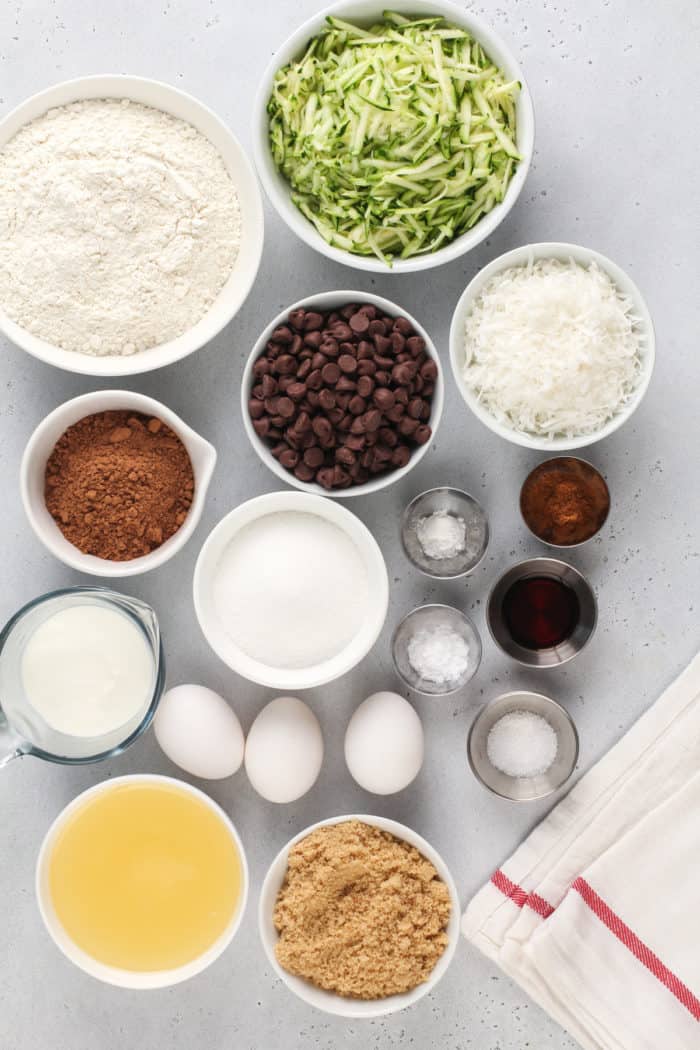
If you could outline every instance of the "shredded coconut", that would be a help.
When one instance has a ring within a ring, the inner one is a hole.
[[[40,338],[65,349],[94,355],[129,354],[166,342],[186,332],[208,311],[232,271],[240,243],[240,210],[236,189],[216,148],[192,126],[157,109],[120,99],[95,99],[54,108],[21,129],[0,152],[0,306],[11,320]]]
[[[492,727],[487,738],[487,755],[490,763],[501,772],[513,778],[529,778],[544,774],[552,765],[556,757],[558,749],[558,739],[555,731],[545,718],[530,711],[516,710],[501,717]]]
[[[621,410],[638,385],[641,368],[641,328],[630,301],[594,262],[585,268],[572,260],[540,259],[527,265],[510,268],[492,277],[478,296],[466,320],[464,378],[467,386],[499,423],[526,434],[551,437],[559,436],[574,437],[595,432]]]

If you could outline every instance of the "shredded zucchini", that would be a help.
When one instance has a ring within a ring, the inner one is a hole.
[[[520,158],[516,143],[515,103],[520,84],[506,79],[470,34],[438,17],[411,20],[387,10],[381,22],[365,29],[329,15],[327,28],[310,42],[303,57],[277,71],[268,105],[270,144],[276,166],[290,183],[294,203],[329,244],[359,255],[375,255],[391,266],[391,259],[435,251],[472,227],[503,198]]]

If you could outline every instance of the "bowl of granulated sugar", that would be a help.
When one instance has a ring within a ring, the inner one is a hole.
[[[263,246],[263,211],[257,180],[240,144],[216,114],[194,98],[161,82],[130,76],[100,75],[64,82],[32,96],[0,121],[0,215],[13,215],[12,235],[0,239],[0,330],[16,345],[44,361],[69,371],[98,376],[120,376],[145,372],[178,360],[207,344],[237,314],[255,280]]]
[[[387,615],[389,590],[387,571],[380,548],[366,526],[351,511],[323,497],[299,492],[280,491],[255,498],[239,505],[218,523],[203,545],[194,572],[194,604],[199,623],[211,647],[226,664],[245,678],[269,687],[292,691],[322,685],[351,670],[372,649]]]

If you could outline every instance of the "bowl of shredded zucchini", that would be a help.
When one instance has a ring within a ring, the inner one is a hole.
[[[487,24],[451,3],[398,0],[389,11],[370,0],[339,3],[305,22],[276,53],[262,81],[255,107],[254,148],[257,168],[268,198],[287,225],[311,247],[344,264],[376,272],[409,272],[450,262],[482,242],[507,215],[521,191],[533,152],[534,118],[529,91],[511,50]]]

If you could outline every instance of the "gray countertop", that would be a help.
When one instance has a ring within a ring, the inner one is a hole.
[[[119,760],[74,771],[27,758],[1,771],[0,879],[3,927],[0,961],[0,1047],[4,1050],[252,1050],[413,1046],[488,1050],[569,1049],[575,1044],[513,984],[463,942],[437,991],[408,1012],[366,1024],[325,1017],[297,1002],[270,972],[257,938],[255,892],[273,855],[290,836],[320,818],[343,812],[377,812],[410,824],[444,854],[465,902],[550,807],[548,803],[515,807],[486,794],[471,776],[465,760],[465,735],[478,704],[515,685],[541,688],[564,702],[581,730],[581,771],[603,754],[692,656],[698,645],[700,487],[697,483],[700,298],[697,287],[698,143],[694,110],[700,10],[692,0],[513,0],[507,3],[469,4],[511,41],[528,77],[537,116],[537,154],[520,202],[489,242],[454,264],[419,275],[375,277],[330,263],[299,243],[268,208],[265,250],[257,283],[239,315],[211,346],[177,365],[124,383],[165,401],[218,447],[219,462],[202,522],[185,550],[162,569],[124,584],[122,589],[148,600],[160,614],[172,684],[195,680],[229,697],[246,728],[270,693],[236,677],[209,650],[194,619],[190,583],[196,554],[209,530],[234,504],[280,485],[250,451],[238,414],[238,385],[244,361],[260,328],[287,304],[311,292],[341,287],[377,291],[410,309],[431,332],[446,363],[450,315],[466,282],[492,257],[527,241],[570,239],[609,254],[639,283],[656,322],[658,367],[647,397],[632,421],[588,455],[608,477],[613,499],[611,519],[595,542],[571,554],[571,562],[590,576],[600,600],[600,624],[592,645],[568,667],[537,675],[510,664],[487,639],[480,674],[463,694],[444,700],[417,699],[427,738],[426,764],[414,785],[394,798],[374,799],[352,782],[341,757],[344,726],[357,703],[377,688],[396,688],[389,655],[389,635],[402,614],[417,603],[437,599],[462,605],[485,635],[483,600],[497,572],[518,557],[545,552],[518,521],[517,494],[522,478],[540,457],[499,440],[470,416],[448,377],[445,415],[435,444],[413,474],[384,493],[347,504],[372,528],[386,556],[392,583],[389,617],[377,647],[355,672],[308,697],[323,726],[327,754],[319,782],[301,802],[277,808],[256,797],[242,773],[207,788],[234,818],[249,854],[253,891],[241,931],[230,949],[208,971],[179,988],[149,993],[125,992],[96,983],[71,966],[51,944],[41,924],[32,893],[36,849],[50,822],[69,799],[103,778],[133,771],[176,773],[149,734]],[[6,0],[0,9],[0,113],[56,81],[95,72],[127,72],[162,79],[194,94],[215,109],[248,148],[251,100],[261,71],[276,45],[320,5],[316,0],[273,0],[257,5],[230,0],[103,3],[99,0]],[[35,594],[81,580],[49,555],[30,532],[20,505],[17,477],[22,448],[34,426],[55,404],[101,384],[49,368],[6,343],[2,347],[0,476],[3,565],[0,608],[2,620]],[[494,532],[487,558],[469,583],[432,583],[410,569],[398,545],[398,520],[405,502],[419,490],[445,482],[469,489],[486,505]]]

